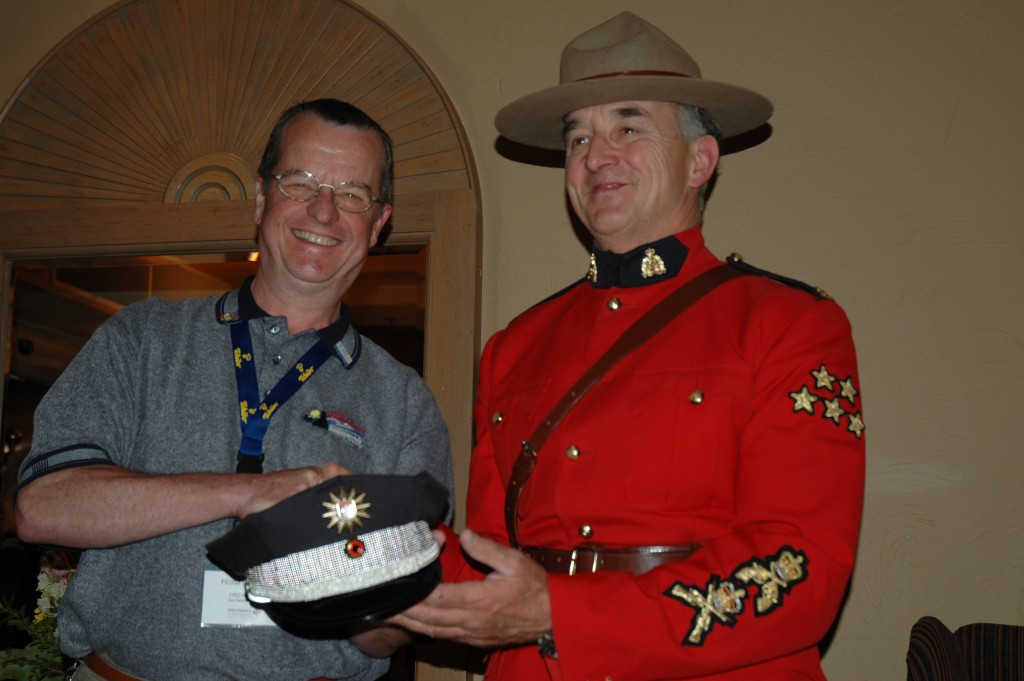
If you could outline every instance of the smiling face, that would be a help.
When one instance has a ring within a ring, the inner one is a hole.
[[[680,135],[676,119],[677,104],[667,102],[635,101],[601,104],[575,111],[565,116],[566,164],[566,188],[575,211],[600,248],[620,253],[691,227],[700,221],[699,190],[710,178],[718,159],[717,143],[710,137],[702,137],[690,143]]]
[[[348,213],[337,209],[331,190],[325,187],[309,202],[295,201],[281,194],[274,178],[262,178],[258,181],[256,199],[256,220],[258,224],[260,261],[254,292],[258,303],[271,313],[279,313],[271,301],[287,305],[294,301],[321,300],[335,305],[355,279],[391,213],[391,205],[375,203],[366,213]],[[383,143],[374,131],[330,123],[314,115],[305,114],[291,120],[284,132],[280,159],[273,175],[292,170],[309,171],[321,182],[333,185],[353,181],[367,185],[378,196],[384,155]]]

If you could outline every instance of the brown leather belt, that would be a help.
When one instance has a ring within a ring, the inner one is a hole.
[[[116,669],[94,652],[89,654],[83,661],[88,668],[107,681],[140,681],[139,677],[132,676]]]
[[[580,546],[570,550],[553,549],[538,547],[523,547],[522,550],[545,569],[547,573],[572,575],[608,571],[629,572],[637,576],[663,564],[687,559],[700,547],[697,543],[683,546],[641,546],[610,549],[598,546]]]

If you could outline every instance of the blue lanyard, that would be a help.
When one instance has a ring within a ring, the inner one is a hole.
[[[321,340],[317,339],[298,362],[283,376],[265,398],[261,401],[249,327],[247,320],[231,324],[233,359],[235,368],[242,439],[238,456],[237,472],[262,473],[263,441],[271,419],[278,409],[302,387],[314,373],[330,356],[331,352]]]

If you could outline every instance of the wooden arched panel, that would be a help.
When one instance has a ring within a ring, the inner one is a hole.
[[[39,65],[0,116],[0,193],[6,210],[49,209],[57,203],[87,205],[165,202],[172,197],[187,201],[192,194],[179,192],[186,177],[195,185],[208,185],[210,199],[244,199],[226,188],[241,185],[250,193],[257,163],[270,127],[282,109],[300,100],[330,96],[354,103],[380,122],[395,142],[396,194],[471,189],[469,151],[446,96],[408,47],[363,10],[336,0],[135,0],[115,5],[72,34]],[[420,215],[409,214],[415,229],[396,211],[395,228],[398,233],[431,231]]]
[[[375,18],[353,4],[336,0],[125,0],[100,13],[63,40],[40,62],[0,113],[0,264],[4,273],[2,320],[9,320],[11,269],[20,260],[45,257],[248,250],[254,248],[253,193],[256,167],[270,128],[281,111],[300,100],[334,96],[359,106],[386,128],[395,142],[395,209],[386,246],[418,244],[427,247],[424,375],[437,398],[452,435],[460,509],[464,501],[471,436],[470,418],[479,317],[479,202],[473,165],[465,134],[443,90],[411,49]],[[10,345],[9,323],[3,323],[0,338],[5,349]]]

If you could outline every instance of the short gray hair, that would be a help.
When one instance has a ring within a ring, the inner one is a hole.
[[[682,137],[691,143],[704,136],[711,136],[718,140],[721,136],[720,127],[705,109],[687,104],[678,103],[676,109],[676,121],[678,131]],[[710,181],[700,188],[698,208],[703,212],[706,196]]]
[[[677,104],[676,118],[678,131],[685,139],[691,142],[695,141],[700,137],[708,135],[720,140],[721,134],[720,127],[705,109],[685,104]]]

